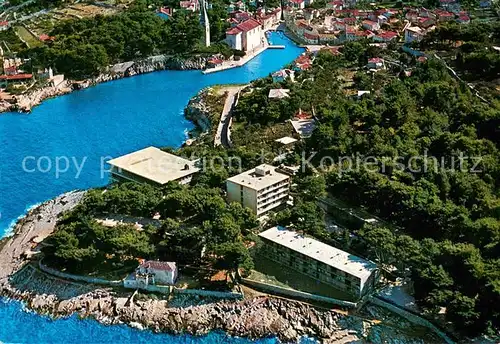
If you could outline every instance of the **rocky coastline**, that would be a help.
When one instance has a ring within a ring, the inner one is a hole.
[[[210,116],[211,110],[209,106],[205,100],[207,96],[211,89],[209,88],[205,88],[199,92],[193,97],[189,101],[184,111],[185,118],[191,121],[201,133],[206,132],[210,130],[212,126],[211,115]]]
[[[352,320],[349,316],[333,311],[320,311],[306,304],[267,296],[258,296],[239,301],[221,301],[199,302],[195,305],[180,307],[168,300],[133,298],[133,292],[65,281],[41,272],[27,258],[35,243],[46,237],[54,230],[57,219],[61,213],[71,209],[79,203],[85,193],[80,191],[64,194],[33,209],[16,224],[14,235],[0,241],[0,296],[22,301],[32,310],[55,317],[65,317],[76,313],[81,317],[91,317],[105,324],[121,324],[125,323],[137,328],[176,334],[204,335],[214,330],[222,330],[231,335],[253,338],[276,336],[281,340],[287,342],[294,342],[303,336],[310,336],[333,343],[345,343],[358,339],[360,334],[347,328],[352,328]],[[52,284],[50,290],[44,290],[43,286]],[[360,323],[359,328],[365,327]]]
[[[122,63],[111,66],[97,77],[81,81],[71,80],[65,80],[58,85],[47,84],[47,85],[25,93],[20,95],[14,95],[11,100],[0,100],[0,112],[12,112],[29,113],[36,106],[42,103],[44,100],[73,92],[73,91],[87,88],[98,84],[123,78],[163,70],[200,70],[206,68],[207,58],[200,56],[195,56],[185,57],[165,55],[158,55],[139,60]]]

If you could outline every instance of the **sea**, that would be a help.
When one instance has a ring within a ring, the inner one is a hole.
[[[192,124],[184,118],[183,111],[190,98],[204,87],[220,84],[240,84],[264,77],[293,61],[304,50],[279,33],[271,33],[269,39],[272,44],[284,45],[286,49],[270,49],[257,56],[242,67],[206,75],[198,71],[160,71],[104,83],[90,88],[45,101],[29,114],[8,113],[0,115],[0,237],[11,234],[14,223],[32,207],[65,192],[76,189],[84,189],[106,185],[110,181],[105,162],[110,159],[148,146],[179,147],[186,139]],[[136,330],[126,326],[104,326],[92,320],[81,320],[75,317],[59,320],[55,320],[26,311],[22,303],[0,299],[0,342],[7,343],[178,343],[245,343],[249,340],[231,337],[219,332],[214,332],[204,337],[162,335]],[[271,338],[257,341],[261,343],[274,343],[276,339]]]

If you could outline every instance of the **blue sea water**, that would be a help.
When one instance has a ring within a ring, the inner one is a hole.
[[[303,50],[286,38],[274,32],[270,38],[271,43],[287,46],[282,50],[267,50],[242,67],[204,76],[200,71],[171,71],[157,72],[114,81],[46,101],[27,115],[14,113],[0,114],[0,237],[6,234],[18,218],[30,207],[67,191],[106,185],[108,181],[108,175],[102,172],[103,161],[150,145],[179,147],[186,138],[186,132],[192,128],[192,124],[183,118],[183,110],[191,97],[204,87],[217,84],[245,83],[267,75],[295,59]],[[80,321],[74,318],[56,321],[21,311],[22,305],[15,302],[6,303],[0,299],[0,342],[31,343],[59,343],[76,342],[102,343],[117,342],[128,343],[185,342],[234,343],[238,341],[219,333],[213,333],[206,337],[194,339],[186,336],[158,336],[124,327],[105,327],[93,321]],[[67,172],[58,175],[54,172],[56,164]]]
[[[184,344],[221,344],[225,343],[238,344],[248,344],[253,342],[247,339],[231,337],[222,332],[212,332],[205,336],[196,337],[188,335],[182,335],[156,334],[150,331],[139,331],[124,325],[105,326],[92,319],[79,319],[75,316],[56,320],[30,312],[24,310],[21,302],[0,300],[0,318],[2,322],[0,326],[0,343],[51,343],[55,344],[78,343],[99,344],[103,343],[124,344],[163,344],[167,343]],[[275,338],[260,339],[257,344],[274,344],[278,342]],[[304,343],[311,342],[305,339]]]

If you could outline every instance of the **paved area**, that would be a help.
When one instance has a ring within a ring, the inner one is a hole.
[[[227,97],[224,106],[220,119],[215,138],[214,143],[215,147],[222,145],[225,147],[230,147],[230,128],[232,112],[232,109],[235,102],[236,96],[241,90],[247,86],[247,85],[241,86],[228,87],[224,89],[227,93]]]

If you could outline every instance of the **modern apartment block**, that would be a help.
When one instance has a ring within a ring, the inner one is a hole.
[[[265,245],[265,255],[270,259],[338,289],[359,298],[368,293],[373,289],[379,278],[379,271],[375,263],[358,257],[309,237],[300,234],[282,227],[273,227],[259,234]]]
[[[290,176],[283,173],[278,172],[274,166],[263,164],[226,180],[227,194],[228,202],[237,202],[251,209],[257,216],[261,216],[273,209],[287,202],[289,197]]]

